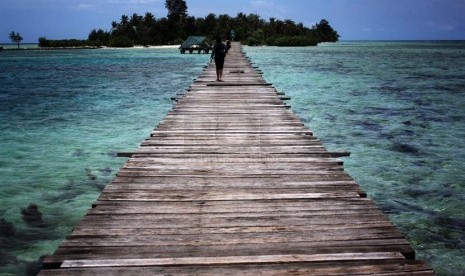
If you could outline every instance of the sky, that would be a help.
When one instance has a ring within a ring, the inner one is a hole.
[[[215,0],[186,0],[189,16],[204,17],[210,13],[218,14],[228,14],[234,17],[240,12],[258,14],[262,18],[267,20],[271,17],[284,20],[289,19],[309,27],[323,19],[329,20],[330,25],[341,35],[340,40],[465,40],[465,0]],[[166,17],[165,0],[0,0],[0,43],[11,43],[7,35],[12,31],[19,32],[24,38],[23,42],[36,43],[39,37],[46,37],[50,39],[86,39],[92,29],[110,30],[112,21],[120,21],[121,16],[136,13],[142,15],[149,11],[157,18]]]

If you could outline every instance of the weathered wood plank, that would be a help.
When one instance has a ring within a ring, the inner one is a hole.
[[[50,263],[60,263],[66,259],[87,259],[91,256],[97,259],[110,258],[121,258],[125,256],[131,256],[135,258],[156,258],[170,256],[176,257],[195,256],[227,256],[236,255],[287,254],[305,254],[353,252],[377,252],[383,250],[389,252],[400,252],[405,256],[411,253],[411,249],[404,239],[372,239],[370,240],[332,241],[330,242],[326,241],[320,242],[316,241],[308,242],[295,242],[291,241],[279,244],[275,243],[256,243],[252,246],[245,244],[211,245],[205,246],[194,245],[196,246],[185,245],[158,247],[144,245],[142,246],[134,246],[118,247],[114,246],[104,247],[60,247],[57,252],[60,255],[49,256],[46,261]]]
[[[401,254],[394,252],[375,252],[371,253],[350,253],[328,254],[321,254],[305,255],[301,254],[287,255],[244,256],[207,257],[166,258],[150,259],[127,259],[105,260],[67,260],[62,264],[62,268],[85,267],[140,266],[171,266],[194,265],[214,265],[237,264],[253,264],[270,263],[274,264],[281,263],[319,262],[344,261],[375,260],[397,259],[402,260],[404,259]]]
[[[100,200],[112,200],[116,201],[121,200],[150,201],[190,201],[194,200],[213,201],[249,200],[270,200],[293,199],[313,199],[336,198],[347,198],[360,196],[355,192],[336,192],[316,193],[282,194],[274,193],[276,194],[207,194],[204,192],[199,192],[190,194],[176,193],[171,194],[165,193],[164,194],[158,193],[152,193],[145,191],[138,191],[140,192],[124,193],[119,194],[117,193],[111,193],[107,192],[100,197]]]
[[[119,267],[89,268],[69,268],[58,274],[48,273],[42,275],[129,275],[152,275],[156,276],[175,275],[183,276],[200,275],[206,276],[229,275],[255,276],[276,275],[290,276],[305,275],[367,275],[371,274],[376,275],[435,275],[424,263],[416,261],[405,261],[399,260],[395,262],[382,261],[370,262],[367,261],[327,263],[319,264],[309,263],[268,264],[209,266],[204,265],[200,266],[168,267],[127,267],[123,268]]]
[[[415,253],[406,239],[366,195],[349,174],[344,171],[340,157],[350,156],[348,151],[328,151],[283,101],[289,99],[262,78],[261,73],[246,60],[238,45],[234,44],[225,64],[224,82],[215,82],[215,68],[210,64],[185,92],[177,93],[172,109],[137,150],[117,153],[129,158],[112,182],[108,184],[87,214],[64,241],[54,255],[46,257],[41,275],[333,275],[359,274],[408,275],[432,275],[433,271],[424,262],[414,261]]]

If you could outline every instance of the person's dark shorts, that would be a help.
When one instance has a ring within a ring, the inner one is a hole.
[[[223,58],[215,58],[216,69],[218,70],[222,70],[224,66],[224,63],[225,59]]]

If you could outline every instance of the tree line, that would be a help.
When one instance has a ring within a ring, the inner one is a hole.
[[[236,17],[232,17],[226,14],[216,15],[211,13],[204,17],[197,17],[189,16],[187,12],[187,3],[183,0],[166,0],[165,5],[168,11],[167,17],[157,18],[150,12],[140,15],[135,13],[130,16],[122,15],[119,21],[112,21],[111,30],[95,29],[91,30],[87,40],[49,40],[44,37],[39,38],[39,46],[44,47],[103,46],[118,47],[131,47],[135,45],[179,45],[190,35],[198,35],[207,36],[211,42],[219,36],[225,39],[230,39],[231,31],[233,31],[235,40],[240,40],[243,44],[252,45],[303,46],[315,45],[321,42],[338,42],[339,34],[330,25],[328,21],[323,19],[310,28],[289,19],[281,20],[274,18],[267,20],[261,18],[256,14],[250,14],[238,13]]]

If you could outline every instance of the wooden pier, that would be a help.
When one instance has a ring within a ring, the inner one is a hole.
[[[53,255],[45,258],[44,268],[39,275],[318,275],[434,275],[428,264],[415,260],[415,253],[405,238],[344,170],[340,157],[347,156],[347,152],[329,152],[283,102],[284,96],[267,83],[243,55],[239,44],[235,43],[227,58],[222,82],[215,82],[215,65],[210,65],[190,87],[188,92],[175,98],[176,103],[166,117],[134,153],[124,153],[130,157],[111,184],[107,186],[87,214]]]

